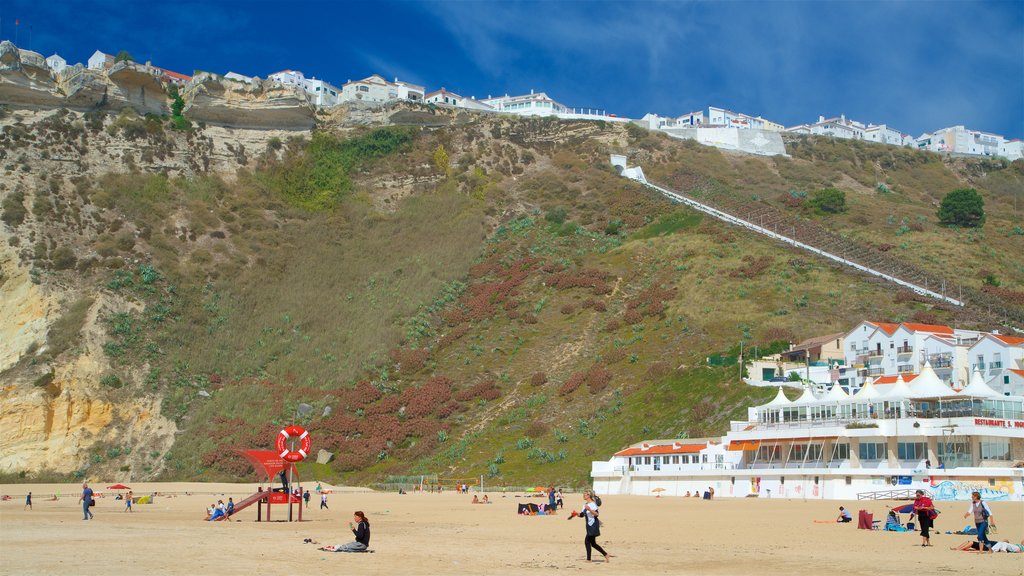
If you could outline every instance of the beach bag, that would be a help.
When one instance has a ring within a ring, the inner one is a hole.
[[[596,518],[593,524],[586,524],[586,534],[589,536],[593,536],[595,537],[600,536],[600,521]]]
[[[601,499],[598,495],[594,494],[593,496],[593,500],[594,502],[598,507],[602,506],[602,503]]]
[[[94,507],[96,504],[96,500],[94,499],[90,499],[89,506],[90,507]]]

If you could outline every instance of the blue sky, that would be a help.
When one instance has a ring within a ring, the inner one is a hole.
[[[884,123],[914,135],[954,124],[1024,138],[1024,1],[986,2],[740,2],[555,2],[327,2],[239,0],[199,2],[0,0],[0,38],[14,39],[16,18],[20,45],[28,48],[30,27],[32,48],[48,55],[56,51],[71,62],[85,61],[96,48],[113,54],[124,48],[140,59],[184,73],[197,69],[223,73],[232,70],[261,77],[287,67],[339,84],[376,73],[477,97],[542,90],[568,106],[601,108],[623,116],[638,117],[649,111],[672,116],[715,105],[768,118],[789,126],[840,113],[865,122]]]

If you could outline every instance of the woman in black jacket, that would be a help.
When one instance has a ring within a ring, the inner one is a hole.
[[[370,539],[370,526],[368,520],[362,511],[356,511],[354,514],[354,522],[350,522],[349,526],[355,537],[355,541],[346,544],[338,548],[337,551],[344,552],[364,552],[368,550]]]

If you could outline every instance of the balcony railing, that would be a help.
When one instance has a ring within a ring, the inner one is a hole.
[[[939,357],[936,355],[934,355],[928,359],[933,368],[948,368],[952,366],[952,359],[948,357]]]
[[[882,357],[885,353],[881,350],[876,349],[874,350],[869,351],[868,356],[872,358],[877,357]]]
[[[991,362],[989,365],[989,369],[992,370],[1002,369],[1003,365],[1001,361],[994,361],[996,362]]]
[[[904,365],[900,365],[897,367],[898,373],[903,374],[913,373],[915,366],[910,364],[906,364]]]
[[[909,346],[903,346],[896,348],[897,354],[901,355],[912,354],[913,352],[913,347],[908,345]]]
[[[987,365],[983,362],[979,362],[981,363],[976,363],[972,365],[972,371],[975,370],[985,370],[986,366]]]
[[[885,368],[878,366],[880,367],[871,367],[867,369],[867,376],[880,376],[884,374]]]

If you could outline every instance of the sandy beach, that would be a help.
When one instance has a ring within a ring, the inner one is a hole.
[[[932,548],[922,548],[917,534],[857,530],[855,524],[814,523],[835,518],[839,504],[855,513],[863,507],[883,519],[889,502],[847,502],[787,500],[722,499],[708,502],[697,499],[607,496],[601,509],[604,525],[599,541],[613,556],[610,563],[584,563],[584,523],[576,519],[567,522],[569,509],[580,509],[580,495],[566,495],[566,512],[556,516],[518,517],[516,504],[540,499],[489,491],[492,505],[472,505],[471,497],[452,493],[403,495],[337,488],[328,497],[329,510],[320,510],[315,495],[302,523],[257,523],[255,506],[238,513],[234,522],[203,522],[204,508],[219,498],[240,500],[254,491],[254,484],[133,483],[135,495],[189,492],[193,495],[158,496],[154,505],[137,505],[134,513],[123,513],[124,505],[108,490],[94,508],[95,520],[83,521],[77,485],[2,485],[0,493],[13,496],[0,504],[0,575],[52,574],[111,575],[274,574],[358,573],[365,574],[512,574],[593,570],[617,574],[848,574],[852,575],[969,573],[975,576],[1024,574],[1024,555],[962,553],[948,549],[970,537],[943,534],[963,527],[966,502],[942,503]],[[347,525],[354,510],[364,510],[372,524],[372,554],[325,553],[302,541],[308,537],[325,544],[352,541]],[[1024,535],[1024,503],[992,503],[998,526],[995,539],[1020,542]],[[23,510],[25,492],[34,492],[34,511]],[[286,511],[275,508],[274,519],[286,517]],[[62,494],[58,501],[44,500],[52,493]]]

